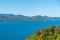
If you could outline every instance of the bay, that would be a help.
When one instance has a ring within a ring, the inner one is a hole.
[[[24,40],[29,36],[34,34],[37,30],[41,30],[41,29],[49,27],[50,25],[59,26],[60,25],[60,21],[22,21],[18,22],[0,22],[0,40]]]

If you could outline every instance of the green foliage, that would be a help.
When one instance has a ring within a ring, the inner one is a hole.
[[[25,39],[28,40],[60,40],[60,26],[57,27],[57,28],[54,26],[50,26],[49,28],[45,29],[39,30],[33,35]]]

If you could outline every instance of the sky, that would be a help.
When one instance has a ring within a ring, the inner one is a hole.
[[[0,14],[12,14],[19,15],[32,16],[38,15],[47,16],[56,17],[60,17],[60,0],[0,0]]]

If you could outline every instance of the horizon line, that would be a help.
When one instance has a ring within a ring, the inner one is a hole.
[[[59,16],[54,16],[42,15],[34,15],[32,16],[28,16],[29,17],[38,16],[42,16],[45,17],[43,16],[50,17],[57,17]],[[13,15],[19,15],[26,16],[28,15],[16,14],[9,13],[11,14],[3,13],[4,14],[0,13],[0,14],[4,15],[2,14]]]

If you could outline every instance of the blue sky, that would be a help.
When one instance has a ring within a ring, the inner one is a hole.
[[[20,15],[31,16],[40,15],[44,16],[45,15],[55,17],[53,16],[58,17],[60,17],[60,0],[0,0],[0,14],[15,14]]]

